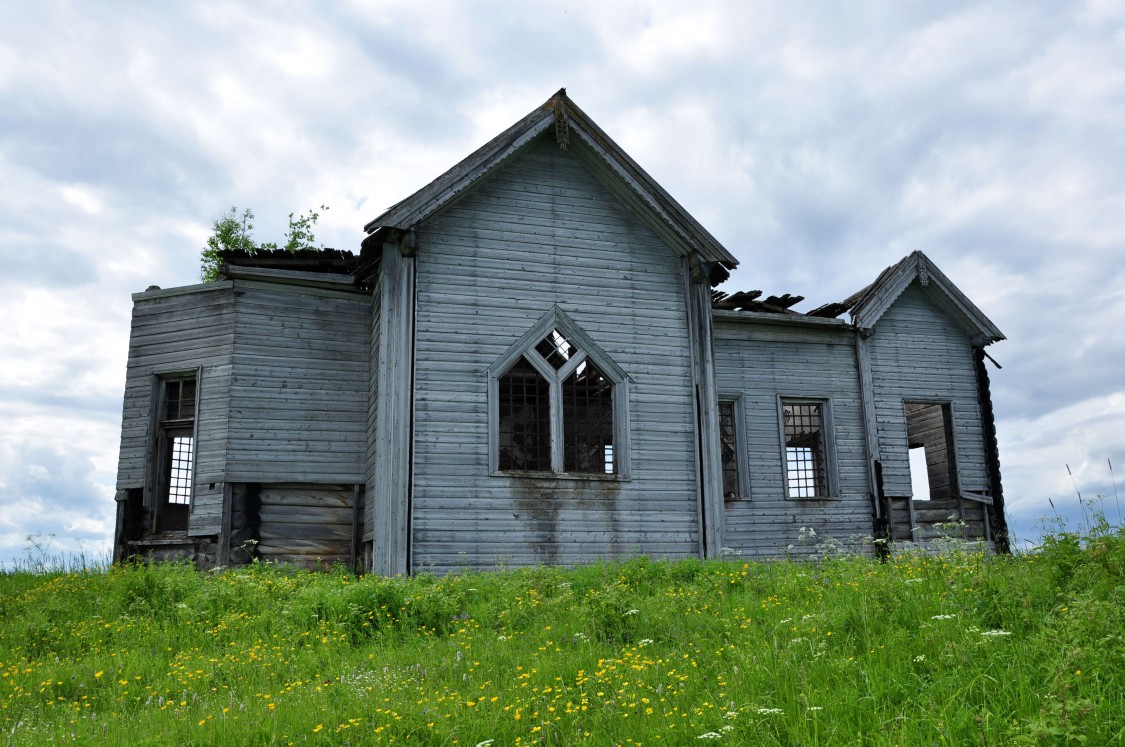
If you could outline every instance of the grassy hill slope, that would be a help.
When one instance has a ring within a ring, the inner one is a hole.
[[[204,575],[182,566],[141,566],[77,573],[0,572],[0,740],[15,744],[421,744],[425,745],[632,744],[1068,744],[1122,744],[1125,729],[1125,533],[1105,525],[1085,536],[1057,534],[1036,554],[994,558],[960,550],[940,557],[902,556],[885,563],[857,558],[775,563],[634,561],[581,567],[394,579],[300,572],[262,565]]]

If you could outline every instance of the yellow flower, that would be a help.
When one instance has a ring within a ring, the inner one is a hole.
[[[313,729],[313,733],[319,733],[324,728],[323,723],[319,724]]]
[[[104,672],[105,671],[99,671],[94,674],[95,679],[97,679],[103,676]]]

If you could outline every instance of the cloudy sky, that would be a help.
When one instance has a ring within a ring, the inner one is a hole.
[[[806,294],[802,310],[845,297],[914,248],[925,251],[1010,338],[989,349],[1005,368],[992,371],[1004,481],[1012,526],[1020,538],[1035,539],[1042,514],[1081,518],[1075,494],[1108,496],[1111,519],[1117,516],[1107,459],[1125,474],[1125,5],[1117,1],[907,2],[694,2],[543,2],[201,3],[11,2],[0,5],[0,560],[19,560],[31,534],[54,534],[53,550],[104,553],[109,544],[132,291],[194,283],[211,222],[229,207],[253,208],[258,241],[281,241],[288,213],[327,204],[317,237],[331,247],[357,249],[364,224],[566,86],[571,97],[743,262],[726,287]]]

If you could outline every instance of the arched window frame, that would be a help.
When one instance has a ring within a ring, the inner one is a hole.
[[[629,420],[629,377],[600,346],[595,343],[563,310],[555,306],[489,367],[487,372],[489,408],[489,449],[490,471],[494,476],[509,476],[566,477],[580,479],[625,480],[630,477]],[[548,381],[550,396],[550,436],[551,469],[547,471],[523,471],[499,470],[500,403],[499,380],[522,356]],[[613,421],[613,455],[615,472],[611,473],[569,472],[564,470],[562,385],[584,360],[592,362],[612,383]],[[536,350],[536,346],[553,330],[557,330],[579,350],[556,371]]]

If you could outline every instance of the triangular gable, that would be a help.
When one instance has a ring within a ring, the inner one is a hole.
[[[896,264],[883,271],[874,283],[843,302],[850,311],[853,325],[862,330],[871,330],[909,285],[916,280],[927,297],[951,316],[974,340],[974,344],[987,344],[1006,339],[1002,332],[920,251],[915,251]]]
[[[650,223],[684,253],[696,252],[705,259],[732,270],[738,263],[737,259],[727,250],[566,96],[564,88],[553,97],[433,181],[365,225],[364,230],[370,234],[382,229],[409,230],[432,215],[489,174],[508,158],[549,130],[553,130],[561,148],[574,149],[575,155],[592,170],[599,179],[647,218]]]

